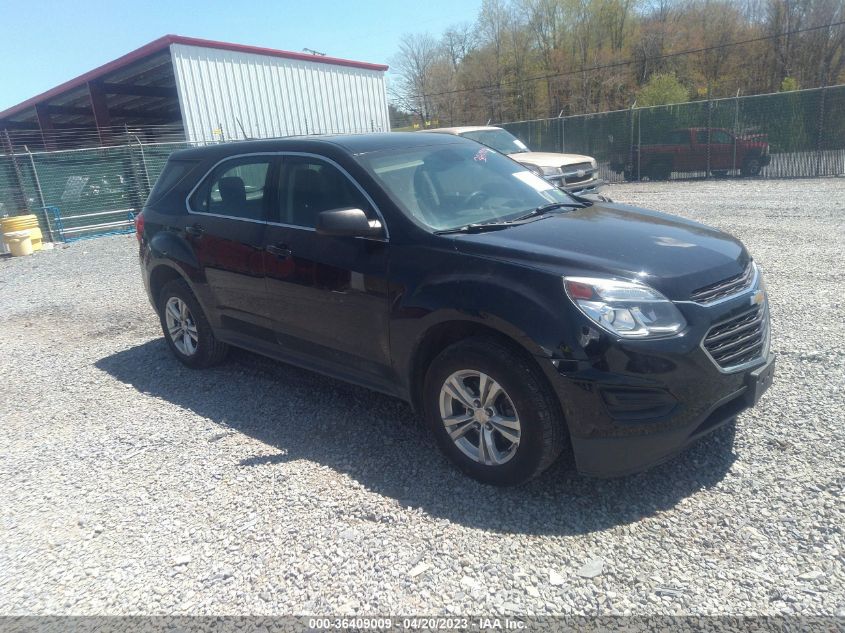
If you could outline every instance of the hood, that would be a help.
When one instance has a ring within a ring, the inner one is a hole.
[[[661,213],[613,203],[597,203],[587,208],[544,216],[534,221],[491,232],[472,234],[456,234],[456,247],[464,253],[518,262],[536,268],[546,268],[560,275],[596,275],[641,280],[674,300],[687,300],[692,291],[742,272],[751,259],[741,242],[724,232],[687,220]]]
[[[530,163],[542,167],[557,167],[582,163],[590,163],[593,159],[588,156],[572,154],[567,154],[544,152],[520,152],[522,153],[511,154],[509,157],[521,163]]]

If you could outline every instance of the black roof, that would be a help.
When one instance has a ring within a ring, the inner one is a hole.
[[[343,149],[353,156],[383,150],[473,142],[453,135],[437,134],[426,134],[411,132],[388,132],[380,133],[319,136],[305,136],[243,141],[210,145],[182,150],[173,153],[172,157],[176,159],[221,159],[235,154],[290,151],[319,151],[330,147]]]

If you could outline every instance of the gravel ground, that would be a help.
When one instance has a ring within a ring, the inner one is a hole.
[[[843,416],[845,373],[843,238],[845,179],[824,180],[646,183],[608,187],[614,199],[677,213],[727,230],[745,241],[765,271],[772,299],[774,351],[779,355],[776,382],[757,408],[664,466],[622,480],[600,481],[582,478],[560,466],[522,488],[502,490],[479,485],[453,471],[402,402],[248,354],[236,353],[226,365],[203,373],[185,369],[170,356],[142,290],[133,236],[110,237],[0,263],[0,399],[0,614],[353,614],[546,614],[845,614]]]

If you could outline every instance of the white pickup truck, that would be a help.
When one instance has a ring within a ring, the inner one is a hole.
[[[562,189],[575,194],[596,192],[604,182],[598,176],[597,164],[594,158],[582,155],[531,151],[523,142],[502,128],[489,126],[465,126],[423,130],[426,132],[451,134],[477,141],[517,161]]]

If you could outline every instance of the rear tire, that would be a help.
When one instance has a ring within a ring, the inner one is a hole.
[[[186,282],[180,279],[171,281],[163,287],[159,296],[158,310],[163,333],[169,347],[179,361],[190,368],[207,368],[218,364],[223,361],[228,352],[229,346],[218,341],[201,307]]]
[[[426,421],[442,451],[466,474],[483,483],[504,486],[520,484],[538,475],[554,463],[566,445],[566,429],[559,403],[533,359],[518,352],[505,343],[490,337],[477,337],[461,341],[445,349],[431,364],[426,375],[423,393],[423,408]]]

